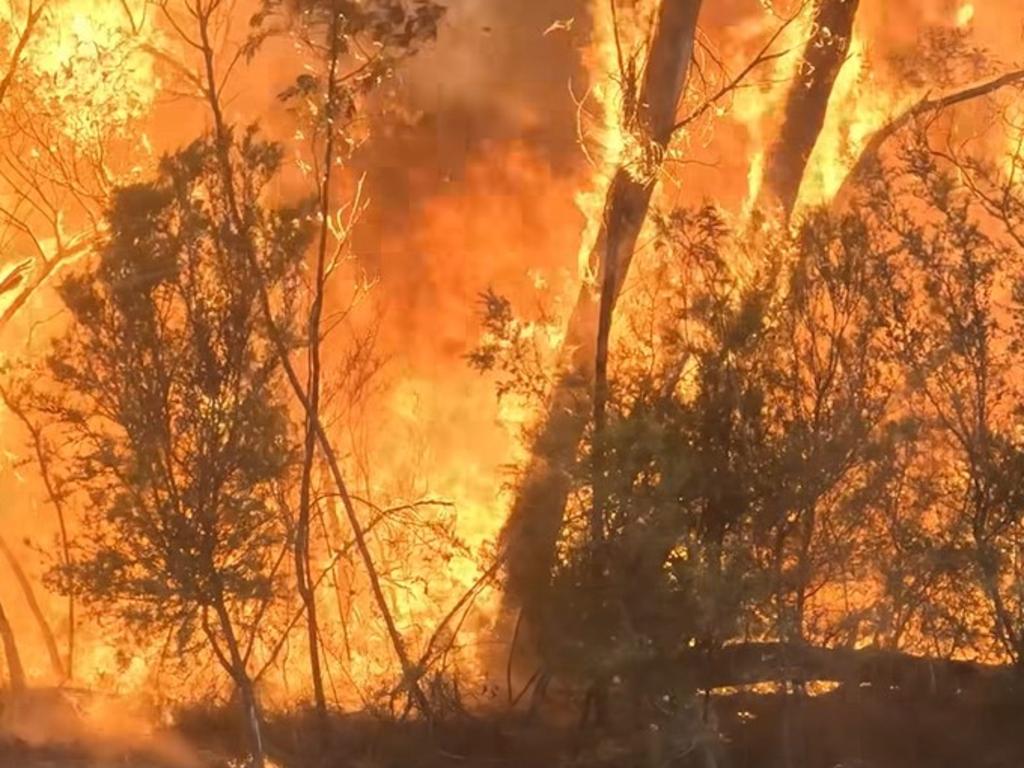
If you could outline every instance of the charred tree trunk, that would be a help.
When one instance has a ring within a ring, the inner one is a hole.
[[[0,604],[0,637],[7,663],[12,691],[17,694],[25,690],[26,686],[26,679],[14,633],[1,603]]]
[[[37,624],[47,650],[54,674],[59,681],[64,681],[65,673],[54,634],[40,606],[31,583],[17,558],[4,539],[0,535],[0,549],[8,563],[24,595],[30,610]]]
[[[507,617],[520,607],[527,627],[537,625],[549,579],[569,488],[569,471],[588,420],[595,369],[601,299],[588,284],[583,286],[570,319],[564,346],[568,350],[561,376],[550,398],[545,419],[538,432],[528,466],[503,535],[508,564]],[[659,10],[637,108],[637,132],[657,164],[670,143],[678,104],[684,90],[692,56],[700,0],[664,0]],[[656,181],[656,168],[639,174],[635,168],[619,167],[608,191],[600,233],[589,261],[598,268],[608,325],[632,259],[634,249],[649,208]]]
[[[794,210],[807,164],[824,124],[832,91],[848,52],[859,0],[817,0],[814,12],[813,31],[807,42],[797,77],[790,87],[781,131],[767,158],[760,203],[764,205],[780,204],[787,219]]]

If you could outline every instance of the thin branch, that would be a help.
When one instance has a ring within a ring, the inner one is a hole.
[[[927,96],[900,115],[875,132],[860,154],[856,163],[845,179],[833,202],[841,207],[847,202],[855,187],[868,173],[870,169],[876,162],[884,145],[897,133],[916,119],[941,112],[946,109],[972,100],[990,95],[1006,87],[1024,84],[1024,69],[1017,69],[994,78],[980,82],[937,98]]]

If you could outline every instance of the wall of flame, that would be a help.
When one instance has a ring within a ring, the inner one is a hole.
[[[507,508],[508,466],[523,458],[517,431],[530,415],[497,400],[491,382],[470,371],[463,358],[478,338],[477,296],[490,285],[523,305],[539,299],[564,318],[581,278],[580,255],[594,234],[610,170],[623,151],[616,49],[607,0],[452,0],[438,43],[401,70],[375,106],[369,139],[356,154],[346,184],[364,175],[368,207],[358,229],[355,272],[375,283],[361,321],[377,325],[376,342],[386,364],[349,434],[358,486],[389,502],[436,498],[453,503],[458,534],[471,552],[496,538]],[[76,136],[115,127],[108,163],[114,183],[147,175],[157,157],[193,137],[207,125],[203,106],[150,49],[172,39],[159,17],[140,0],[52,0],[53,18],[29,52],[27,64],[50,84],[66,124],[57,127]],[[923,28],[961,30],[999,61],[1013,62],[1021,45],[1019,2],[995,0],[976,5],[955,0],[863,0],[855,37],[801,196],[805,205],[829,200],[872,130],[930,90],[928,82],[911,82],[894,62],[916,50]],[[713,198],[740,217],[756,196],[765,149],[771,143],[797,53],[782,58],[680,139],[680,160],[667,166],[661,199],[682,204]],[[39,550],[51,548],[56,527],[25,447],[25,436],[9,413],[0,412],[0,527],[34,577],[41,575]],[[706,0],[702,23],[703,59],[739,69],[798,3],[763,0]],[[274,98],[302,66],[294,46],[277,40],[232,79],[229,118],[239,122],[259,120],[266,132],[292,142],[297,128]],[[411,633],[431,625],[479,574],[479,563],[470,555],[454,554],[439,571],[436,560],[412,587],[392,594],[400,620]],[[129,692],[150,685],[155,668],[149,653],[106,642],[102,628],[83,627],[80,682]],[[38,354],[60,321],[53,291],[44,286],[0,334],[0,354],[13,363]],[[0,563],[0,597],[20,629],[30,674],[46,679],[45,659],[20,593]],[[624,48],[643,47],[652,0],[622,0]],[[388,670],[382,643],[366,645],[352,671],[365,687]],[[295,160],[277,190],[285,198],[304,189],[301,143],[295,142]],[[798,52],[810,21],[793,24],[781,44]],[[64,633],[62,602],[47,598],[47,609],[57,633]],[[21,18],[21,0],[0,0],[0,18]],[[385,560],[403,557],[381,544],[377,555]],[[63,223],[69,231],[80,224],[81,211]],[[25,245],[16,238],[9,244],[15,253]],[[108,61],[118,61],[112,78]]]

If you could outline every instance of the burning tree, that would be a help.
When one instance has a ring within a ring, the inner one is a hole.
[[[48,366],[62,394],[47,405],[75,446],[72,471],[88,501],[73,569],[64,575],[83,598],[149,633],[158,627],[176,631],[181,650],[193,649],[197,635],[236,685],[246,718],[254,764],[263,765],[259,707],[252,679],[251,660],[265,610],[275,594],[275,576],[286,541],[274,486],[290,473],[294,460],[286,410],[279,396],[279,358],[266,336],[259,296],[268,287],[279,300],[278,328],[288,329],[294,276],[309,239],[299,210],[268,209],[260,198],[280,164],[280,150],[250,131],[228,140],[239,209],[258,248],[260,275],[255,274],[234,233],[224,226],[225,210],[220,148],[207,138],[164,160],[155,181],[118,190],[108,215],[110,234],[94,268],[66,279],[59,290],[74,322],[56,345]]]

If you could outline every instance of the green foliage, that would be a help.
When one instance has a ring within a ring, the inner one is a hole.
[[[310,109],[325,130],[350,127],[359,110],[361,101],[377,86],[392,75],[397,66],[436,38],[444,7],[430,0],[263,0],[262,9],[250,19],[253,35],[250,47],[253,51],[273,30],[269,20],[282,16],[298,30],[299,37],[320,56],[337,57],[332,83],[330,71],[317,76],[306,73],[298,75],[295,82],[280,94],[282,101],[300,109]]]
[[[551,665],[587,680],[600,680],[638,660],[672,659],[689,646],[713,652],[729,641],[754,640],[880,645],[936,655],[997,653],[1016,661],[1024,654],[1019,553],[1024,536],[1021,358],[1024,202],[1018,174],[934,149],[919,136],[870,180],[857,208],[846,213],[808,210],[795,228],[782,230],[760,216],[740,230],[711,207],[667,212],[657,219],[657,253],[642,261],[615,319],[620,337],[613,351],[601,541],[589,529],[595,482],[588,434],[578,452],[541,645]],[[507,300],[487,297],[484,342],[470,359],[478,368],[497,373],[499,391],[546,402],[536,382],[552,381]]]
[[[63,395],[49,404],[72,448],[74,476],[88,496],[71,582],[81,596],[146,629],[176,628],[184,645],[209,611],[225,608],[244,627],[253,617],[252,607],[269,598],[273,588],[273,558],[283,541],[282,519],[274,491],[294,462],[287,415],[279,394],[279,361],[266,336],[258,300],[262,280],[278,298],[289,295],[309,237],[302,210],[270,209],[262,202],[263,190],[278,170],[281,150],[249,131],[233,142],[231,155],[240,209],[257,248],[261,274],[253,274],[244,247],[228,224],[228,205],[213,140],[203,139],[163,161],[155,181],[118,190],[108,212],[109,236],[94,265],[65,279],[59,290],[73,321],[56,343],[48,365]],[[285,317],[290,308],[283,299],[278,302]]]

